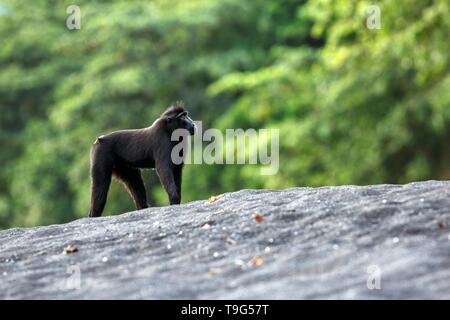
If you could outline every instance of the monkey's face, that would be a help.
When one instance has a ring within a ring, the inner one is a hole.
[[[188,111],[184,111],[172,118],[168,118],[167,125],[170,131],[172,132],[177,129],[186,129],[192,136],[195,132],[196,128],[196,126],[193,120],[188,116]]]

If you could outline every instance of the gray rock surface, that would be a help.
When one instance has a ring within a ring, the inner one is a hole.
[[[450,298],[450,181],[429,181],[404,185],[348,186],[313,188],[296,188],[278,191],[266,190],[244,190],[227,194],[215,201],[198,201],[179,206],[155,208],[125,214],[94,219],[80,219],[67,224],[5,230],[0,232],[0,299],[111,299],[166,299],[170,298],[227,299],[259,298],[274,299],[312,299]],[[74,245],[79,251],[62,255],[64,247]],[[256,222],[255,215],[263,215],[264,221]]]

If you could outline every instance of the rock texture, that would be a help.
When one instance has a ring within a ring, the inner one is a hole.
[[[213,201],[198,201],[179,206],[155,208],[114,216],[92,219],[85,218],[66,224],[41,227],[5,230],[0,232],[0,298],[5,299],[111,299],[167,299],[171,298],[218,299],[260,299],[309,299],[450,298],[450,182],[430,181],[405,185],[349,186],[313,188],[297,188],[279,191],[265,190],[244,190],[227,194]],[[63,254],[63,248],[73,245],[79,251]]]

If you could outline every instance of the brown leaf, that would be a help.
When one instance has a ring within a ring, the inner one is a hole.
[[[258,214],[256,215],[255,216],[256,223],[257,221],[258,223],[264,221],[265,219],[265,217],[261,215]]]
[[[445,223],[441,222],[440,221],[437,225],[439,229],[443,229],[447,227],[447,225]]]
[[[210,202],[214,202],[218,200],[223,197],[223,194],[222,194],[215,196],[211,196],[209,199]]]
[[[78,248],[74,246],[71,245],[67,246],[65,249],[64,247],[63,254],[69,254],[73,253],[78,252]]]
[[[258,257],[255,257],[251,259],[248,263],[249,265],[258,266],[262,266],[260,265],[264,264],[264,260],[262,258]]]
[[[226,242],[230,245],[236,245],[237,241],[233,239],[229,238],[227,238]]]

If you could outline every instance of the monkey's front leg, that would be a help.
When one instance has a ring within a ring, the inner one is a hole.
[[[160,180],[168,195],[169,199],[171,205],[180,204],[180,196],[178,192],[173,173],[173,169],[170,165],[162,163],[156,163],[155,167]]]
[[[173,171],[174,179],[177,190],[177,192],[180,198],[180,203],[181,201],[181,191],[182,177],[182,173],[183,165],[175,165],[173,169]]]

